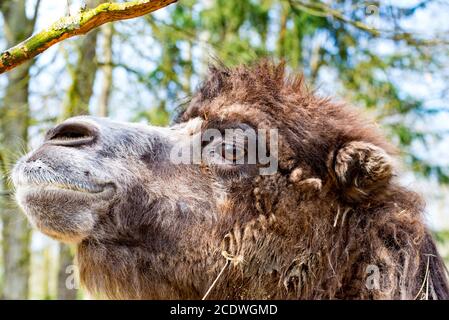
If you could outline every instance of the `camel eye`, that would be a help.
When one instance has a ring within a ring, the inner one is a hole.
[[[244,147],[234,143],[227,143],[225,142],[221,144],[221,152],[219,153],[224,160],[230,162],[235,163],[240,160],[244,159],[245,153],[245,149]]]

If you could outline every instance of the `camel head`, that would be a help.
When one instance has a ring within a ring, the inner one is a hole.
[[[389,145],[374,124],[363,119],[351,108],[316,96],[305,87],[301,77],[285,77],[283,67],[264,62],[249,67],[212,67],[209,76],[171,126],[164,128],[85,116],[70,118],[48,131],[42,145],[20,159],[13,171],[17,201],[33,225],[44,233],[60,241],[76,243],[81,279],[87,289],[112,298],[201,298],[207,293],[210,298],[407,298],[418,294],[427,269],[436,276],[431,284],[436,298],[447,296],[447,288],[440,260],[422,221],[422,206],[418,196],[400,186],[395,180],[394,148]],[[370,288],[366,284],[369,268],[376,268],[384,281],[380,287]]]

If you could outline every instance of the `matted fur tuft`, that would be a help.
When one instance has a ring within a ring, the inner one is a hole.
[[[277,65],[265,60],[254,65],[228,68],[221,65],[211,67],[209,75],[193,98],[189,107],[179,118],[182,122],[194,117],[209,119],[229,117],[261,127],[260,123],[280,129],[281,135],[280,167],[282,174],[256,179],[256,212],[277,217],[277,230],[282,229],[289,241],[282,243],[270,236],[246,254],[237,250],[242,257],[256,255],[264,260],[258,262],[279,277],[279,288],[271,292],[256,288],[261,292],[243,296],[258,296],[263,290],[265,297],[318,299],[322,298],[395,299],[412,299],[416,298],[449,299],[446,269],[423,222],[423,203],[418,195],[398,185],[394,179],[396,169],[392,160],[397,154],[396,149],[388,143],[375,125],[349,106],[319,97],[305,85],[302,75],[286,76],[284,64]],[[227,106],[237,104],[247,106],[237,115],[227,111]],[[267,281],[267,275],[253,276],[249,271],[248,281],[260,282]],[[379,277],[372,287],[368,288],[372,270],[377,270]],[[282,246],[283,257],[279,258],[271,251]],[[283,260],[287,265],[277,268],[273,265],[283,265],[275,259]],[[234,296],[228,292],[225,296],[218,293],[216,297]],[[244,231],[236,232],[243,238]]]

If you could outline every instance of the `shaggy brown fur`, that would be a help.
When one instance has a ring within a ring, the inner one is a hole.
[[[395,154],[394,148],[388,144],[373,124],[363,120],[351,108],[316,96],[305,87],[301,76],[289,78],[284,75],[284,66],[263,62],[252,67],[224,68],[212,68],[209,78],[202,86],[189,107],[180,117],[181,122],[198,116],[208,120],[219,118],[248,123],[256,127],[279,127],[281,137],[280,170],[275,176],[259,177],[252,182],[256,203],[252,211],[260,212],[260,216],[238,224],[231,233],[232,243],[230,251],[249,260],[237,267],[221,281],[222,285],[234,283],[236,278],[243,284],[230,294],[228,290],[216,289],[216,297],[249,297],[325,299],[341,298],[408,299],[426,297],[436,299],[449,299],[445,267],[422,220],[423,204],[419,196],[394,182],[390,156]],[[369,265],[378,266],[381,277],[379,286],[372,291],[366,287]],[[236,112],[229,111],[236,103],[245,106]],[[274,234],[285,236],[280,238],[266,231],[275,228]],[[252,284],[242,293],[245,281]],[[268,289],[260,283],[272,282]],[[233,204],[234,208],[240,208],[236,198]],[[269,219],[277,222],[268,225]]]
[[[394,178],[394,148],[390,146],[372,123],[364,120],[351,108],[317,96],[305,88],[301,77],[285,77],[283,65],[274,65],[265,61],[250,67],[243,66],[232,69],[220,66],[212,68],[208,77],[177,121],[182,125],[198,118],[202,121],[199,130],[211,128],[226,129],[241,123],[259,129],[277,128],[279,132],[279,170],[273,175],[261,176],[250,166],[238,166],[226,169],[205,163],[198,165],[170,165],[162,151],[167,145],[164,138],[152,139],[151,149],[141,142],[143,133],[118,129],[102,120],[88,120],[100,129],[90,130],[83,128],[84,136],[95,135],[89,145],[77,146],[73,154],[94,153],[95,165],[110,174],[107,168],[122,168],[112,181],[116,191],[112,201],[99,212],[95,211],[94,225],[79,231],[65,231],[64,225],[52,226],[36,223],[46,233],[59,238],[71,236],[78,244],[78,260],[83,284],[91,291],[100,293],[112,298],[202,298],[210,288],[209,299],[449,299],[449,292],[445,267],[423,222],[423,203],[418,195],[398,185]],[[70,151],[58,140],[50,135],[45,146],[18,165],[16,183],[20,186],[21,174],[30,174],[29,163],[38,160],[54,168],[55,150],[63,154]],[[17,197],[31,219],[42,221],[42,209],[36,219],[36,207],[45,208],[43,199],[36,201],[28,194]],[[112,136],[120,133],[120,144],[114,144]],[[62,171],[67,177],[73,168]],[[56,128],[54,137],[64,130]],[[83,197],[83,209],[88,201]]]

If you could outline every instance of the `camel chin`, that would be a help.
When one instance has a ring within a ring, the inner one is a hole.
[[[98,215],[102,209],[110,202],[114,195],[115,191],[113,185],[92,185],[88,188],[79,188],[80,183],[67,184],[50,183],[47,181],[36,182],[43,176],[33,176],[27,169],[26,164],[21,164],[21,166],[17,166],[15,170],[15,176],[20,175],[27,183],[22,181],[16,185],[16,200],[27,216],[32,224],[43,233],[50,237],[62,242],[71,243],[79,243],[91,234],[98,219]]]

